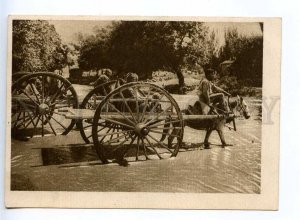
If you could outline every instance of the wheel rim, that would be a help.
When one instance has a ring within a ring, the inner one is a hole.
[[[118,80],[114,80],[99,85],[89,92],[84,99],[80,106],[81,109],[90,109],[95,110],[100,103],[110,92],[120,86]],[[77,125],[80,131],[80,133],[84,141],[88,144],[93,142],[92,133],[92,128],[93,120],[91,119],[82,119],[84,120],[79,120]]]
[[[97,107],[94,119],[92,133],[94,145],[99,156],[102,161],[106,162],[110,159],[121,159],[126,156],[129,160],[163,159],[176,156],[181,145],[183,134],[183,119],[179,108],[176,102],[168,92],[158,86],[148,83],[130,83],[120,87],[109,94]]]
[[[78,104],[77,95],[72,85],[69,81],[58,75],[53,73],[41,73],[34,73],[22,77],[13,84],[12,89],[12,133],[28,137],[39,136],[57,135],[60,134],[65,135],[73,128],[75,121],[70,119],[66,119],[64,116],[69,109],[78,108]]]

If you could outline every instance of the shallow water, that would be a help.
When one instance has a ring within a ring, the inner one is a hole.
[[[259,122],[254,121],[255,128],[245,129],[238,125],[239,133],[231,131],[226,132],[227,141],[234,145],[226,148],[220,148],[218,136],[213,132],[211,140],[213,149],[201,150],[204,133],[189,128],[185,128],[185,149],[181,149],[177,157],[173,159],[130,162],[129,167],[122,167],[114,163],[107,165],[102,165],[94,151],[92,146],[83,144],[77,130],[66,136],[35,138],[25,142],[13,141],[12,150],[12,185],[14,190],[31,190],[56,190],[79,191],[104,191],[183,192],[225,192],[260,193],[260,158],[261,150]],[[60,144],[65,141],[64,147]]]
[[[130,162],[128,167],[122,167],[115,163],[103,165],[98,158],[92,146],[84,144],[78,130],[74,130],[66,136],[47,137],[41,138],[33,138],[26,142],[12,140],[11,174],[12,179],[11,186],[12,190],[69,191],[112,191],[135,192],[188,192],[211,193],[260,193],[261,171],[261,121],[259,120],[257,107],[251,107],[252,117],[248,120],[237,120],[237,132],[226,129],[225,136],[228,144],[234,144],[225,148],[221,148],[219,137],[214,131],[210,139],[212,149],[203,150],[204,131],[199,131],[186,127],[184,131],[184,144],[176,158],[161,160],[153,160]]]

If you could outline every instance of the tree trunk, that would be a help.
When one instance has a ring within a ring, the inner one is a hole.
[[[183,74],[182,74],[181,70],[176,70],[175,72],[177,76],[179,83],[179,94],[184,94],[185,91],[184,90],[185,85],[184,78]]]

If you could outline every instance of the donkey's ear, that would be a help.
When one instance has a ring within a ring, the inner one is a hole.
[[[240,101],[242,102],[243,101],[243,97],[241,95],[240,97]]]
[[[237,95],[237,98],[240,99],[240,97],[241,96]]]

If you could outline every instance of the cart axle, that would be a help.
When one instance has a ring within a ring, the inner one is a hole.
[[[144,137],[142,136],[146,136],[149,132],[149,129],[146,124],[142,123],[138,123],[135,127],[135,131],[138,135]]]
[[[41,105],[40,103],[38,110],[39,108],[39,113],[43,115],[47,114],[48,113],[50,108],[49,107],[47,104],[43,103]]]

